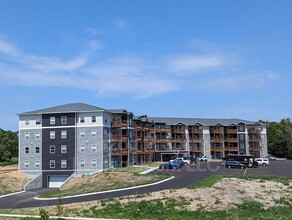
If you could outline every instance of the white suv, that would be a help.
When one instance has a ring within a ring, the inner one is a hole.
[[[255,158],[255,160],[258,164],[260,166],[264,166],[269,165],[269,159],[265,158]]]

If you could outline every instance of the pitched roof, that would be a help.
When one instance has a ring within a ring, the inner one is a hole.
[[[244,120],[240,119],[221,119],[201,118],[181,118],[161,117],[148,117],[146,118],[141,118],[141,120],[147,120],[151,122],[152,121],[156,123],[164,123],[168,125],[175,125],[179,124],[192,125],[214,126],[218,125],[227,126],[233,125],[237,125],[241,123],[248,124],[254,124],[258,122]]]
[[[106,110],[95,106],[82,103],[69,103],[71,104],[67,104],[51,107],[38,110],[31,111],[29,112],[21,113],[18,115],[28,115],[37,114],[56,113],[64,113],[83,112],[93,112],[102,111]]]

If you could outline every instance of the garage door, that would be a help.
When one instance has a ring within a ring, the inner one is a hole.
[[[49,188],[58,188],[66,181],[69,176],[49,176]]]

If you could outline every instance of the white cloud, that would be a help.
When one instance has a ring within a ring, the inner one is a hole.
[[[191,55],[173,56],[166,58],[165,65],[166,70],[180,75],[186,75],[194,73],[200,71],[207,70],[215,68],[217,68],[229,65],[232,61],[230,59],[224,56],[214,55],[210,54],[212,55],[204,55],[200,56],[196,55]]]
[[[259,88],[263,86],[270,81],[275,80],[279,77],[275,74],[268,71],[262,71],[260,72],[250,72],[241,74],[225,75],[218,75],[218,77],[214,79],[208,80],[207,80],[199,85],[198,84],[198,88],[207,90],[226,91],[234,92],[237,91],[244,89],[252,89]]]

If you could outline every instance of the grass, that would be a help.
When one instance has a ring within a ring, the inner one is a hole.
[[[43,194],[39,197],[46,198],[52,198],[69,196],[88,193],[105,191],[109,190],[125,188],[153,183],[160,181],[169,177],[170,176],[164,175],[158,175],[152,174],[140,175],[136,173],[132,170],[132,171],[126,175],[122,175],[121,172],[117,172],[109,171],[102,173],[96,174],[99,179],[98,179],[94,179],[94,176],[90,177],[83,177],[82,183],[76,184],[69,188]],[[102,184],[98,180],[103,178],[104,182]],[[122,176],[119,180],[118,176]],[[138,169],[133,169],[136,171]],[[125,170],[122,171],[126,172]]]
[[[137,173],[137,174],[147,170],[150,169],[146,167],[134,166],[130,166],[132,167],[118,168],[111,168],[106,171],[107,172],[126,172]]]
[[[199,210],[195,211],[189,211],[186,206],[188,203],[180,199],[170,199],[166,201],[158,200],[135,202],[130,202],[126,204],[122,204],[118,201],[112,202],[103,206],[105,207],[101,209],[96,209],[96,207],[90,207],[89,209],[78,212],[80,216],[100,218],[119,218],[142,219],[216,219],[260,219],[264,218],[271,219],[277,219],[281,218],[288,219],[292,219],[292,213],[290,207],[275,207],[267,210],[263,209],[261,204],[253,201],[247,201],[237,207],[227,210],[209,211],[205,211],[203,207]]]

